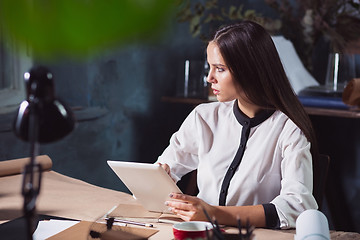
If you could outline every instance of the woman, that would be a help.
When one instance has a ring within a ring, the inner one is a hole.
[[[170,144],[156,161],[177,181],[188,172],[197,169],[197,181],[199,192],[198,197],[175,193],[170,194],[172,200],[164,203],[176,214],[185,220],[206,220],[204,210],[221,224],[236,225],[238,217],[243,223],[248,219],[255,227],[284,228],[295,227],[296,218],[303,210],[317,208],[317,204],[312,194],[313,181],[312,174],[312,162],[317,156],[314,136],[309,118],[295,95],[287,78],[275,47],[269,34],[259,25],[250,21],[245,21],[238,24],[227,26],[217,31],[207,48],[207,58],[210,68],[207,80],[217,98],[218,102],[198,105],[187,117],[178,131],[171,136]]]

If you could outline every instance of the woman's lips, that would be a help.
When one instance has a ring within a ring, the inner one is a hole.
[[[213,94],[216,95],[218,95],[220,91],[215,89],[211,89],[213,90]]]

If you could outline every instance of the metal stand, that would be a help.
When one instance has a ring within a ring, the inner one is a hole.
[[[26,220],[27,235],[27,239],[32,240],[33,238],[32,236],[35,229],[37,220],[36,217],[36,200],[38,195],[40,191],[41,181],[41,176],[42,172],[41,165],[36,163],[36,157],[38,154],[39,145],[38,142],[38,128],[39,130],[38,122],[38,105],[34,99],[29,105],[29,131],[30,151],[31,155],[30,159],[30,163],[26,165],[23,174],[22,190],[22,194],[24,198],[23,212]]]

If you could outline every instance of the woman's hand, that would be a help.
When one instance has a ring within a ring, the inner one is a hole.
[[[172,178],[171,174],[171,170],[168,164],[156,163],[163,168],[171,178],[174,182],[176,182],[175,179]]]
[[[208,221],[204,212],[204,208],[211,218],[216,207],[214,207],[208,204],[202,200],[196,197],[188,195],[177,193],[170,193],[171,200],[164,202],[169,207],[172,212],[180,217],[185,221]]]
[[[237,226],[238,222],[238,219],[240,219],[242,223],[246,223],[248,220],[251,225],[258,227],[266,227],[265,213],[262,205],[246,206],[213,206],[208,204],[199,198],[179,193],[171,193],[170,196],[171,200],[166,201],[165,204],[169,207],[171,211],[185,221],[206,221],[210,220],[205,216],[204,209],[212,220],[216,219],[219,224],[233,226]]]
[[[170,172],[170,168],[168,164],[156,163],[163,168],[167,173],[167,174],[171,176]]]

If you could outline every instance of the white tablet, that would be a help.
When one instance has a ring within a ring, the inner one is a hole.
[[[165,204],[165,201],[170,200],[169,194],[172,192],[177,192],[181,193],[181,191],[176,184],[161,166],[156,164],[132,162],[118,161],[114,161],[108,160],[107,163],[125,185],[129,189],[133,195],[148,211],[168,213],[168,208]]]

